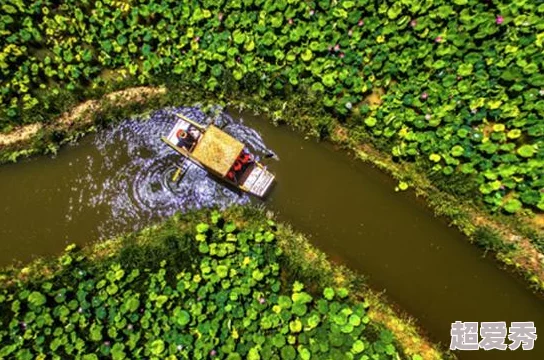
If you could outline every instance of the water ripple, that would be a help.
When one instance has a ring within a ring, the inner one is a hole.
[[[109,237],[120,231],[136,230],[155,220],[169,216],[176,212],[215,206],[221,208],[234,204],[244,204],[250,201],[249,195],[238,193],[218,182],[204,170],[193,164],[188,163],[184,176],[176,182],[172,181],[173,175],[182,161],[181,157],[159,139],[162,135],[166,135],[177,120],[175,113],[183,114],[202,124],[214,123],[246,144],[255,153],[262,156],[270,153],[259,134],[252,129],[245,126],[242,121],[236,121],[220,108],[215,109],[215,116],[209,117],[197,107],[164,108],[153,113],[148,119],[129,119],[110,129],[103,130],[96,136],[93,144],[100,156],[96,157],[90,156],[86,159],[86,174],[80,177],[74,198],[80,203],[86,201],[85,205],[96,208],[97,213],[105,208],[109,213],[99,226],[99,234],[101,238]],[[69,219],[81,208],[71,198]]]

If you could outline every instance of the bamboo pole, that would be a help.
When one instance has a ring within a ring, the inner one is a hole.
[[[179,114],[176,113],[175,115],[185,121],[198,128],[200,131],[205,132],[206,130],[206,128],[200,124],[199,124],[183,115]]]

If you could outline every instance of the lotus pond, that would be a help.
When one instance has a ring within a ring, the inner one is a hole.
[[[543,73],[544,3],[523,0],[509,1],[447,0],[433,1],[405,0],[376,2],[368,0],[313,1],[291,0],[183,1],[164,0],[152,1],[34,1],[12,0],[3,5],[0,17],[1,114],[0,131],[7,131],[22,123],[45,122],[79,100],[131,83],[160,83],[180,78],[221,96],[240,91],[262,99],[294,93],[305,93],[319,107],[334,115],[353,130],[353,137],[371,137],[376,144],[400,159],[415,161],[445,189],[485,205],[489,210],[516,213],[523,209],[540,213],[544,208],[544,154],[542,117],[544,113],[544,77]],[[311,126],[326,132],[327,122],[316,120]],[[379,104],[364,100],[374,93],[382,94]]]
[[[350,299],[348,289],[307,285],[293,279],[297,274],[292,273],[278,240],[279,233],[274,222],[245,210],[235,216],[212,212],[204,215],[175,216],[167,222],[114,242],[99,246],[92,251],[76,251],[72,245],[55,261],[33,273],[27,268],[16,274],[3,274],[0,295],[0,357],[23,359],[56,359],[77,357],[88,360],[102,358],[201,359],[205,358],[246,359],[397,359],[399,355],[392,334],[371,323],[367,315],[368,303]]]

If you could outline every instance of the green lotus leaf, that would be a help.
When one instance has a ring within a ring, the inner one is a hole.
[[[99,359],[97,355],[93,354],[86,354],[82,356],[82,360],[97,360]]]
[[[199,223],[196,227],[197,232],[200,233],[204,233],[208,231],[209,229],[209,225],[205,223]]]
[[[469,76],[473,71],[473,65],[469,63],[465,64],[461,64],[458,69],[456,73],[460,76]]]
[[[533,145],[525,144],[518,148],[517,151],[518,155],[519,155],[525,158],[529,158],[533,156],[536,152],[535,146]]]
[[[505,129],[505,125],[503,124],[494,124],[493,127],[493,131],[496,132],[503,132]]]
[[[228,222],[230,223],[226,223],[224,229],[226,233],[231,233],[235,231],[237,227],[235,226],[237,225],[232,222]]]
[[[310,61],[313,57],[313,54],[311,50],[309,49],[305,49],[301,54],[301,59],[306,62]]]
[[[336,75],[333,73],[329,73],[322,76],[322,83],[327,87],[333,87],[336,83],[336,79],[335,81]]]
[[[540,201],[538,202],[537,207],[539,209],[544,211],[544,195],[541,195]]]
[[[289,309],[290,308],[292,303],[290,298],[286,296],[282,295],[278,297],[278,304],[281,308],[285,309]]]
[[[307,311],[307,306],[303,304],[297,302],[292,305],[292,310],[291,308],[292,313],[296,315],[301,317],[305,315]]]
[[[517,199],[510,199],[504,204],[504,208],[507,212],[511,213],[515,213],[522,209],[522,203]]]
[[[122,360],[126,358],[126,354],[124,351],[125,345],[120,343],[115,343],[117,344],[114,344],[111,351],[112,359],[115,360]]]
[[[249,350],[247,358],[249,360],[259,360],[261,359],[258,348],[256,347],[254,347]]]
[[[349,294],[349,293],[348,289],[344,288],[339,288],[337,291],[337,295],[341,298],[346,298]]]
[[[431,154],[429,157],[430,160],[436,163],[437,163],[441,160],[441,156],[438,154]]]
[[[39,307],[45,304],[46,302],[46,297],[42,294],[40,292],[34,291],[28,296],[28,301],[32,306]]]
[[[175,321],[178,326],[183,327],[188,324],[191,320],[191,316],[190,315],[187,311],[183,310],[180,307],[176,307],[173,312],[173,317]]]
[[[475,170],[472,164],[468,163],[464,163],[466,164],[462,164],[460,167],[461,172],[465,174],[470,174],[475,172]]]
[[[97,342],[102,340],[102,331],[103,327],[101,325],[93,324],[92,324],[90,328],[90,339],[93,341]]]
[[[326,289],[325,287],[323,294],[324,298],[330,301],[332,301],[334,297],[335,293],[333,289],[328,287]]]
[[[257,269],[252,272],[252,278],[257,281],[261,281],[264,277],[264,273]]]
[[[284,360],[293,360],[295,359],[297,355],[296,351],[294,347],[290,345],[287,345],[281,349],[281,359]]]
[[[150,346],[150,350],[153,355],[157,356],[161,355],[164,352],[165,348],[164,340],[158,339],[151,342]]]
[[[402,8],[401,2],[396,2],[388,9],[387,14],[390,20],[391,19],[395,19],[401,14],[403,9]]]
[[[161,308],[168,300],[168,296],[164,295],[160,295],[156,297],[155,301],[155,305],[156,307]]]
[[[464,148],[463,147],[459,145],[455,145],[451,150],[450,152],[452,156],[457,157],[462,156],[464,152]]]
[[[308,303],[312,301],[312,296],[305,292],[294,292],[292,296],[292,301],[304,304]]]
[[[249,52],[253,51],[255,48],[255,43],[253,39],[249,39],[244,45],[244,49]]]
[[[215,270],[217,274],[220,278],[226,278],[228,275],[229,270],[227,266],[223,265],[218,265],[216,269]]]
[[[289,323],[289,328],[292,333],[297,333],[302,331],[302,324],[300,320],[296,319],[297,320],[291,321]]]
[[[366,117],[364,121],[366,126],[370,127],[374,127],[377,123],[377,119],[373,117]]]

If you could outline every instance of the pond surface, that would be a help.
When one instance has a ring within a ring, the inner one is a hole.
[[[451,323],[455,321],[534,321],[539,334],[544,331],[544,303],[527,289],[519,279],[499,269],[495,263],[472,245],[457,231],[438,219],[409,192],[395,193],[395,182],[390,177],[328,144],[308,140],[285,127],[275,127],[265,120],[246,114],[235,114],[231,117],[222,113],[216,120],[224,129],[242,140],[262,157],[272,152],[277,155],[264,161],[277,176],[278,182],[264,205],[297,230],[309,235],[310,240],[335,260],[368,275],[368,281],[375,289],[385,291],[387,297],[418,319],[433,340],[449,345]],[[16,260],[28,261],[35,256],[58,254],[69,242],[83,244],[141,228],[177,211],[208,206],[227,206],[234,203],[262,202],[233,192],[217,183],[198,167],[188,165],[186,175],[177,183],[171,180],[180,158],[158,139],[176,122],[172,112],[181,112],[203,123],[211,121],[196,109],[182,108],[158,111],[148,121],[128,120],[118,126],[84,138],[78,145],[65,148],[54,158],[40,158],[0,167],[0,265]],[[457,353],[460,359],[544,359],[544,347],[538,339],[533,351],[482,351]]]

